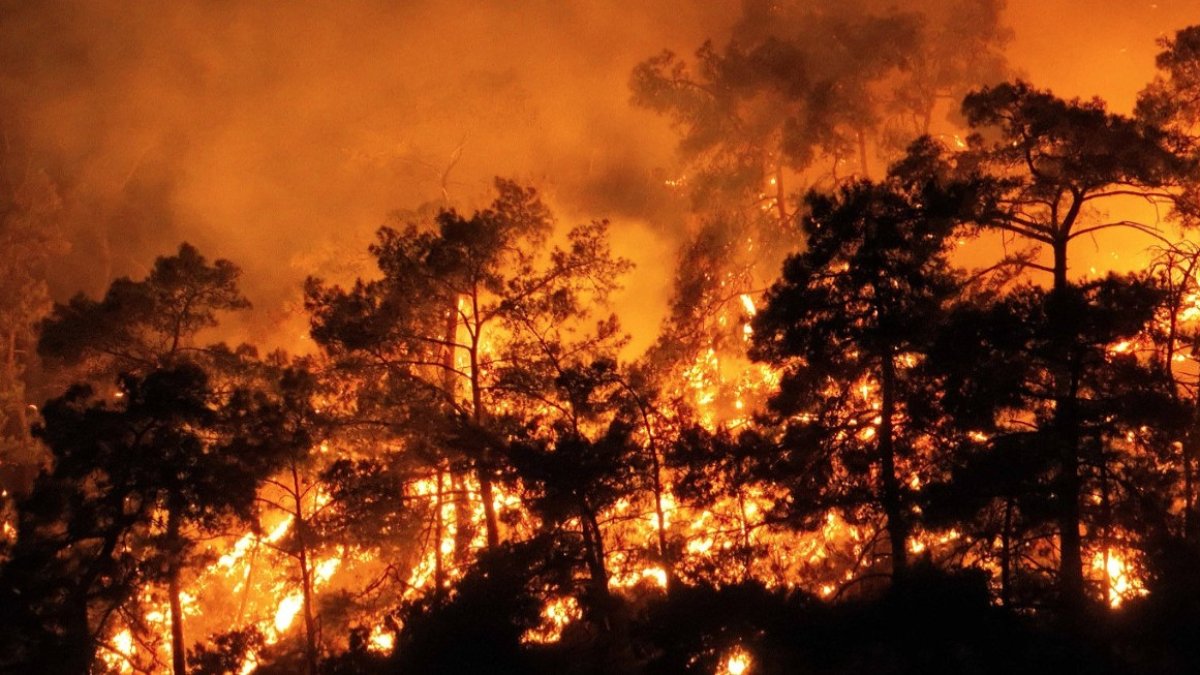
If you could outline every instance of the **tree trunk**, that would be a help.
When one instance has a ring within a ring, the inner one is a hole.
[[[304,514],[302,497],[303,493],[300,483],[298,470],[294,462],[291,467],[293,482],[293,499],[295,509],[293,515],[297,546],[297,558],[300,569],[303,617],[305,625],[305,651],[307,671],[309,675],[317,675],[318,667],[317,635],[313,613],[312,592],[312,576],[306,539],[307,523]]]
[[[1079,527],[1081,518],[1079,502],[1080,484],[1078,473],[1078,459],[1074,445],[1067,435],[1060,439],[1060,471],[1059,490],[1060,504],[1059,513],[1060,545],[1060,590],[1063,609],[1068,618],[1078,617],[1085,604],[1085,587],[1083,571],[1082,540]]]
[[[436,475],[435,521],[434,544],[434,600],[439,603],[446,585],[446,578],[443,560],[442,542],[444,538],[444,531],[445,527],[443,515],[444,493],[443,487],[444,475],[443,469],[439,466]]]
[[[611,597],[608,586],[609,580],[605,558],[605,550],[601,532],[595,517],[585,502],[579,509],[586,558],[589,571],[590,585],[594,599],[601,612],[605,631],[610,633],[613,628],[611,612],[612,608]]]
[[[1056,292],[1062,292],[1067,288],[1068,282],[1067,273],[1068,269],[1067,264],[1067,253],[1069,240],[1064,237],[1060,237],[1053,243],[1053,290]]]
[[[481,468],[479,474],[481,498],[484,510],[487,542],[488,550],[494,549],[500,545],[498,519],[495,507],[495,499],[493,483],[487,468]]]
[[[476,467],[485,517],[486,532],[488,549],[493,549],[499,546],[500,542],[498,520],[494,502],[494,491],[490,463],[490,451],[486,446],[479,450],[479,457],[476,462]],[[482,326],[477,323],[472,338],[472,344],[469,350],[470,364],[470,375],[474,422],[478,428],[482,429],[486,417],[482,397],[479,357],[480,330]]]
[[[883,356],[881,367],[881,419],[878,434],[878,448],[881,470],[882,493],[881,498],[883,508],[887,518],[887,527],[891,550],[893,583],[902,582],[907,569],[907,523],[903,511],[900,482],[896,474],[896,462],[894,418],[897,381],[893,354],[889,352]]]
[[[739,512],[743,572],[743,580],[747,581],[752,578],[753,564],[753,553],[750,535],[750,527],[746,511],[745,500],[742,490],[738,488],[737,493]]]
[[[1005,497],[1004,516],[1001,537],[1001,585],[1000,598],[1002,606],[1007,609],[1011,607],[1012,587],[1012,555],[1011,548],[1012,544],[1011,537],[1013,504],[1011,497]]]
[[[1188,449],[1195,446],[1196,442],[1194,438],[1180,445],[1180,451],[1184,482],[1183,534],[1186,541],[1193,541],[1195,526],[1194,519],[1195,499],[1194,478],[1192,468],[1191,454]],[[1194,422],[1192,436],[1196,435],[1195,424]]]
[[[309,675],[317,675],[318,667],[317,637],[312,600],[312,580],[306,548],[302,546],[300,550],[299,562],[301,571],[301,577],[303,601],[303,610],[305,626],[306,652],[306,658]]]
[[[1111,555],[1111,521],[1112,521],[1107,461],[1102,455],[1100,462],[1101,504],[1100,527],[1100,542],[1103,549],[1103,569],[1101,578],[1102,598],[1105,603],[1111,603],[1111,579],[1108,571]]]
[[[652,477],[651,475],[656,519],[656,530],[658,549],[660,560],[667,575],[668,585],[672,584],[674,577],[674,570],[666,535],[665,509],[663,504],[665,491],[663,486],[661,461],[655,436],[645,404],[639,395],[630,387],[626,383],[622,382],[629,393],[633,395],[641,416],[647,437],[647,444],[650,454]]]
[[[170,606],[172,671],[174,675],[186,675],[186,653],[183,624],[180,581],[179,582],[182,542],[180,536],[180,520],[177,507],[169,507],[167,524],[168,570],[168,589]]]
[[[1078,618],[1086,603],[1082,553],[1079,463],[1079,436],[1074,366],[1072,362],[1073,344],[1066,338],[1072,327],[1062,325],[1061,312],[1053,311],[1051,315],[1053,339],[1057,342],[1054,347],[1052,370],[1055,406],[1052,422],[1052,438],[1059,457],[1059,474],[1057,482],[1058,510],[1058,525],[1060,533],[1060,567],[1059,571],[1060,599],[1065,616],[1070,620]],[[1054,282],[1051,298],[1064,296],[1069,288],[1067,276],[1067,238],[1065,234],[1055,241],[1053,246],[1054,262],[1053,266]]]

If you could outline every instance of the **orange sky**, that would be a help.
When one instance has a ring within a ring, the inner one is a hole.
[[[640,345],[652,340],[665,305],[680,237],[678,224],[656,214],[656,172],[671,164],[674,138],[663,119],[629,105],[628,77],[633,65],[667,47],[688,55],[708,36],[720,44],[737,13],[737,2],[675,0],[627,4],[601,0],[525,0],[520,3],[437,0],[275,4],[186,0],[160,5],[129,5],[120,0],[67,0],[50,4],[0,0],[0,104],[12,103],[32,130],[32,143],[69,185],[68,214],[76,246],[57,271],[54,290],[61,299],[80,288],[98,294],[114,275],[143,275],[152,259],[188,239],[210,257],[230,257],[245,269],[245,288],[257,307],[249,320],[231,323],[234,339],[294,347],[305,329],[298,293],[304,275],[344,276],[364,268],[366,245],[390,212],[440,204],[439,175],[462,146],[448,189],[457,203],[478,206],[495,174],[540,186],[566,223],[605,216],[613,221],[619,250],[640,265],[620,300]],[[1114,0],[1009,0],[1010,60],[1033,83],[1065,95],[1100,95],[1124,111],[1153,72],[1156,37],[1200,20],[1200,1],[1186,0],[1127,3]],[[1098,241],[1097,255],[1111,247]]]
[[[1127,112],[1131,110],[1138,91],[1153,74],[1157,39],[1183,27],[1200,22],[1200,3],[1195,0],[1077,0],[1070,2],[1059,0],[1008,0],[1009,22],[1016,34],[1009,50],[1011,63],[1038,86],[1051,88],[1061,95],[1085,97],[1099,95],[1106,100],[1114,111]]]

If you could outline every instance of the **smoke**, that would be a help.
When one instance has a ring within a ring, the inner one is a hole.
[[[628,77],[635,64],[667,47],[687,56],[708,38],[722,44],[741,10],[735,3],[677,0],[631,3],[580,0],[359,2],[245,3],[217,0],[135,3],[101,0],[35,3],[0,0],[0,130],[25,161],[43,166],[60,183],[73,250],[51,272],[52,290],[60,300],[81,289],[96,295],[117,275],[143,275],[153,258],[188,240],[210,257],[228,257],[243,267],[245,290],[257,307],[249,317],[229,325],[231,339],[302,350],[305,322],[298,309],[300,281],[309,273],[339,280],[367,270],[365,247],[389,212],[427,210],[449,203],[466,209],[486,203],[493,175],[512,177],[542,189],[565,224],[603,216],[613,220],[618,251],[639,263],[618,308],[641,346],[652,340],[664,307],[680,230],[656,189],[674,161],[675,137],[663,119],[629,104]],[[1136,89],[1151,76],[1154,36],[1186,24],[1186,1],[1159,0],[1157,6],[1129,9],[1120,1],[1056,3],[1013,0],[1010,19],[1017,36],[1010,59],[1042,83],[1074,95],[1076,84],[1128,106]],[[1115,59],[1128,65],[1118,84],[1085,69]]]
[[[1010,60],[1026,78],[1040,87],[1049,88],[1064,97],[1103,98],[1114,112],[1130,113],[1138,92],[1154,75],[1154,58],[1159,50],[1155,40],[1172,34],[1178,29],[1200,22],[1200,7],[1192,0],[1076,0],[1069,2],[1046,2],[1039,0],[1008,0],[1009,24],[1015,28],[1015,39],[1010,48]]]

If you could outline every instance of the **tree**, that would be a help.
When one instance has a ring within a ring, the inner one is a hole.
[[[574,351],[619,338],[614,320],[604,321],[573,345],[570,336],[580,330],[591,306],[603,302],[629,264],[608,251],[606,223],[598,222],[574,228],[566,236],[567,247],[548,247],[554,221],[534,190],[497,179],[497,196],[491,207],[467,217],[448,209],[438,214],[432,227],[381,228],[371,250],[383,275],[378,280],[359,281],[349,290],[309,279],[306,305],[312,315],[313,337],[338,362],[360,374],[362,404],[370,406],[371,397],[386,404],[378,413],[391,424],[423,418],[412,429],[439,425],[445,457],[462,458],[478,482],[489,549],[502,541],[494,494],[500,440],[490,428],[498,406],[525,405],[530,389],[511,382],[541,377]]]
[[[0,159],[0,249],[5,252],[0,262],[0,323],[0,486],[10,495],[23,494],[28,490],[40,459],[30,436],[29,404],[31,395],[27,387],[27,374],[36,363],[37,325],[50,310],[51,302],[45,276],[49,261],[67,248],[60,227],[61,202],[56,185],[46,173],[31,169],[29,162],[19,162],[6,139]]]
[[[213,390],[204,369],[184,364],[139,376],[122,376],[117,405],[94,398],[91,389],[81,385],[47,404],[43,412],[45,424],[36,431],[53,455],[53,468],[40,476],[30,496],[19,504],[19,536],[3,575],[6,600],[28,631],[19,636],[31,642],[10,653],[27,666],[67,672],[87,672],[115,613],[123,612],[143,584],[166,581],[170,595],[174,672],[183,672],[184,647],[179,581],[180,573],[195,536],[216,531],[227,518],[250,519],[259,482],[275,468],[274,448],[260,437],[252,441],[228,432],[235,420],[261,417],[262,410],[250,408],[242,393],[225,401]]]
[[[789,227],[787,180],[803,174],[819,160],[832,162],[831,175],[837,183],[841,164],[850,159],[859,177],[868,176],[868,146],[900,143],[889,150],[895,154],[918,136],[930,133],[930,122],[938,100],[957,99],[970,88],[997,79],[1006,68],[999,48],[1009,37],[999,20],[1001,3],[962,1],[934,3],[920,12],[862,4],[748,1],[727,45],[720,48],[708,41],[697,52],[694,67],[667,51],[638,65],[630,78],[634,102],[670,117],[681,133],[680,149],[689,165],[690,182],[702,192],[733,190],[759,199],[778,215],[780,229]],[[897,136],[896,127],[911,122],[907,132],[885,143],[882,136]]]
[[[216,326],[219,313],[247,309],[251,306],[237,286],[241,270],[228,260],[218,259],[211,264],[190,244],[182,243],[176,255],[157,258],[151,271],[144,280],[134,281],[126,277],[114,281],[101,301],[95,301],[80,293],[65,304],[55,304],[50,317],[43,323],[37,351],[43,358],[64,366],[80,368],[104,381],[118,372],[146,372],[156,367],[168,365],[185,355],[197,362],[200,355],[217,356],[224,351],[216,347],[200,348],[193,343],[200,330]]]
[[[1026,283],[1002,295],[967,299],[955,307],[925,366],[938,385],[939,405],[946,413],[945,443],[953,449],[946,457],[944,474],[927,488],[924,509],[928,521],[966,531],[980,559],[992,559],[991,546],[999,541],[1000,594],[1005,604],[1028,602],[1042,594],[1029,592],[1038,572],[1026,573],[1021,562],[1054,565],[1042,542],[1061,525],[1061,454],[1045,451],[1058,446],[1068,428],[1077,456],[1075,470],[1082,496],[1078,514],[1105,565],[1101,583],[1107,583],[1109,557],[1115,548],[1126,549],[1164,534],[1169,486],[1160,467],[1172,461],[1169,451],[1185,417],[1171,390],[1169,375],[1157,359],[1144,359],[1133,346],[1155,319],[1163,299],[1162,288],[1150,277],[1111,275],[1103,279],[1078,283],[1056,292]],[[1072,397],[1065,401],[1054,396],[1058,373],[1065,373],[1071,383]],[[1062,340],[1073,345],[1068,354],[1058,351]],[[1106,586],[1103,597],[1113,600]]]
[[[941,183],[930,170],[916,171],[930,150],[928,144],[915,146],[912,166],[899,165],[884,183],[861,181],[846,186],[833,195],[810,193],[805,221],[806,250],[787,259],[780,278],[767,293],[765,306],[755,319],[751,356],[784,368],[779,392],[771,401],[771,410],[786,429],[778,455],[767,459],[767,472],[786,476],[798,514],[809,521],[833,507],[848,511],[859,506],[880,510],[886,519],[893,577],[902,581],[906,568],[913,509],[905,487],[913,470],[909,460],[925,432],[909,415],[909,409],[931,395],[913,367],[928,350],[948,304],[960,291],[963,280],[948,263],[951,235],[970,222],[977,206],[978,186],[971,182]]]
[[[1187,425],[1178,444],[1178,456],[1173,459],[1179,474],[1175,483],[1182,503],[1179,531],[1184,539],[1193,540],[1199,532],[1196,511],[1197,459],[1200,455],[1200,388],[1195,376],[1196,351],[1200,344],[1200,334],[1193,318],[1195,299],[1200,293],[1200,280],[1196,274],[1200,269],[1200,246],[1185,241],[1161,249],[1153,260],[1151,272],[1165,295],[1150,333],[1157,365],[1170,379],[1170,390],[1175,403],[1189,411]]]
[[[945,0],[902,9],[878,2],[833,3],[798,0],[784,2],[746,1],[726,43],[705,42],[691,60],[667,51],[638,65],[630,76],[634,102],[667,118],[679,133],[680,174],[665,182],[671,192],[691,194],[693,204],[688,241],[681,247],[668,317],[650,360],[659,372],[660,388],[669,393],[686,379],[705,381],[697,397],[684,388],[679,397],[701,410],[703,424],[739,423],[766,398],[755,367],[747,361],[744,329],[759,297],[788,253],[802,246],[802,234],[795,224],[804,212],[803,192],[809,188],[831,189],[898,157],[912,140],[929,132],[943,100],[957,100],[970,88],[999,79],[1006,69],[1001,47],[1009,36],[1001,21],[1002,4],[991,0]]]
[[[1155,78],[1139,95],[1136,110],[1137,117],[1151,124],[1166,128],[1181,135],[1175,140],[1190,145],[1194,152],[1197,133],[1200,133],[1200,26],[1190,26],[1176,32],[1174,36],[1161,38],[1159,43],[1163,50],[1156,56],[1156,64],[1160,71]]]
[[[529,428],[514,435],[508,453],[514,476],[525,489],[526,501],[541,520],[549,541],[571,541],[576,539],[589,580],[583,591],[584,607],[619,651],[628,638],[609,591],[610,578],[603,517],[621,498],[628,498],[639,492],[647,475],[646,456],[633,437],[637,421],[637,402],[632,400],[612,361],[604,360],[575,365],[565,368],[556,379],[556,409],[562,413],[536,417],[525,422]]]
[[[247,309],[250,305],[237,286],[240,270],[228,260],[218,260],[211,264],[192,246],[184,242],[176,255],[159,257],[146,279],[137,282],[125,277],[114,281],[100,302],[78,294],[66,304],[55,304],[49,317],[43,321],[37,346],[40,357],[62,370],[62,380],[79,374],[104,387],[118,374],[143,376],[183,364],[196,368],[203,361],[208,378],[221,370],[232,372],[231,365],[243,369],[250,350],[244,348],[234,354],[222,345],[199,348],[193,342],[199,331],[216,326],[219,312]],[[174,550],[167,564],[172,571],[168,578],[172,606],[173,644],[176,672],[183,671],[182,618],[179,605],[178,568],[183,563],[179,515],[185,510],[176,494],[168,506],[167,535]]]
[[[1090,222],[1091,207],[1116,197],[1132,195],[1160,201],[1174,202],[1182,178],[1191,171],[1192,163],[1172,149],[1168,134],[1158,127],[1105,111],[1102,101],[1067,101],[1021,82],[984,88],[965,97],[963,111],[974,130],[969,155],[979,168],[998,179],[997,211],[988,226],[1050,249],[1050,264],[1026,261],[1027,266],[1051,274],[1052,292],[1047,301],[1051,353],[1044,360],[1050,371],[1053,412],[1045,427],[1053,432],[1051,446],[1058,459],[1056,494],[1059,532],[1061,598],[1070,614],[1084,605],[1085,593],[1080,518],[1081,483],[1079,473],[1081,431],[1077,414],[1081,404],[1076,367],[1092,367],[1074,358],[1083,338],[1071,323],[1069,308],[1078,306],[1078,291],[1069,277],[1068,245],[1080,237],[1111,228],[1129,228],[1160,238],[1154,225],[1130,221]]]

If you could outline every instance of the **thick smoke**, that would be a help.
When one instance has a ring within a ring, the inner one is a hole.
[[[51,283],[59,300],[81,289],[96,295],[117,275],[142,275],[151,261],[187,239],[211,257],[228,257],[245,268],[245,288],[257,308],[230,336],[269,347],[303,348],[304,319],[296,310],[301,279],[309,273],[340,279],[363,270],[371,233],[393,210],[416,211],[449,203],[468,208],[486,201],[492,176],[502,175],[535,185],[545,192],[565,223],[602,216],[614,220],[619,250],[640,264],[621,303],[626,324],[646,345],[663,313],[679,231],[658,202],[663,177],[673,162],[675,138],[664,120],[629,104],[628,76],[636,63],[667,48],[689,55],[708,37],[721,44],[740,11],[737,4],[682,0],[622,4],[592,0],[252,3],[204,0],[136,4],[109,0],[39,2],[0,2],[0,126],[11,156],[45,168],[60,185],[72,251],[53,269]],[[1196,20],[1190,0],[1132,6],[1118,1],[1059,3],[1012,0],[1009,20],[1016,33],[1010,60],[1040,84],[1071,94],[1101,94],[1126,109],[1151,72],[1155,36]]]

